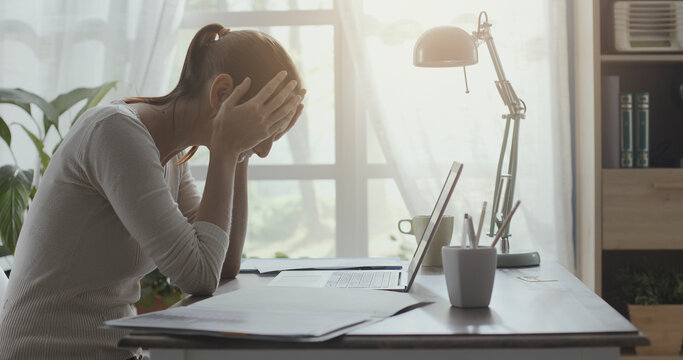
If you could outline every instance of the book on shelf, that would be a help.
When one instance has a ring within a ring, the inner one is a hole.
[[[650,96],[648,92],[639,92],[635,94],[635,107],[633,120],[634,148],[634,167],[641,168],[649,168],[649,116]]]
[[[620,128],[619,105],[619,76],[602,76],[602,104],[602,168],[620,168]]]
[[[634,155],[633,148],[633,95],[630,93],[621,93],[619,97],[620,101],[619,108],[620,130],[620,168],[633,168],[633,159]]]

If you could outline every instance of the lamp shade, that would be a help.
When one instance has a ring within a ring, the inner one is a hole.
[[[477,47],[472,36],[460,28],[453,26],[439,26],[428,30],[419,37],[415,45],[413,53],[413,62],[415,66],[422,67],[458,67],[472,65],[478,63],[478,54]]]

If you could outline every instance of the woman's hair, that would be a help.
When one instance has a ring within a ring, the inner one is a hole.
[[[288,73],[286,83],[290,80],[298,80],[297,91],[301,90],[301,80],[293,62],[282,46],[270,35],[256,31],[229,31],[219,24],[211,24],[203,27],[196,33],[189,46],[178,83],[174,89],[168,94],[160,97],[136,97],[124,99],[128,103],[134,103],[141,102],[159,105],[175,102],[180,97],[194,98],[200,94],[203,88],[221,74],[229,74],[232,78],[235,87],[247,77],[251,77],[251,84],[247,93],[242,97],[241,102],[247,101],[259,92],[263,86],[279,72],[285,69]],[[192,157],[197,150],[198,146],[193,146],[182,158],[178,164],[186,162]]]

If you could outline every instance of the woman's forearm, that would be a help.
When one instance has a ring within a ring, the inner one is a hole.
[[[221,274],[221,278],[233,278],[239,273],[243,249],[246,236],[248,216],[248,194],[247,185],[248,181],[247,177],[248,159],[242,162],[237,164],[236,168],[234,184],[234,191],[232,207],[232,214],[229,238],[230,239],[229,246],[223,266]]]
[[[197,212],[196,221],[203,221],[213,223],[228,233],[231,220],[235,174],[237,163],[237,156],[226,154],[215,155],[211,153],[205,186],[202,198]]]

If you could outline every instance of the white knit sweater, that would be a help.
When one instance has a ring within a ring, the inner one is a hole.
[[[227,234],[213,223],[193,221],[200,199],[186,165],[174,166],[177,158],[164,167],[160,164],[160,156],[151,136],[134,111],[124,103],[118,103],[89,110],[81,117],[60,146],[44,175],[21,232],[6,297],[0,315],[0,359],[125,359],[133,355],[132,351],[117,348],[117,342],[126,332],[102,327],[105,320],[134,315],[131,305],[140,298],[139,280],[156,266],[186,293],[209,294],[216,289],[228,244]]]

